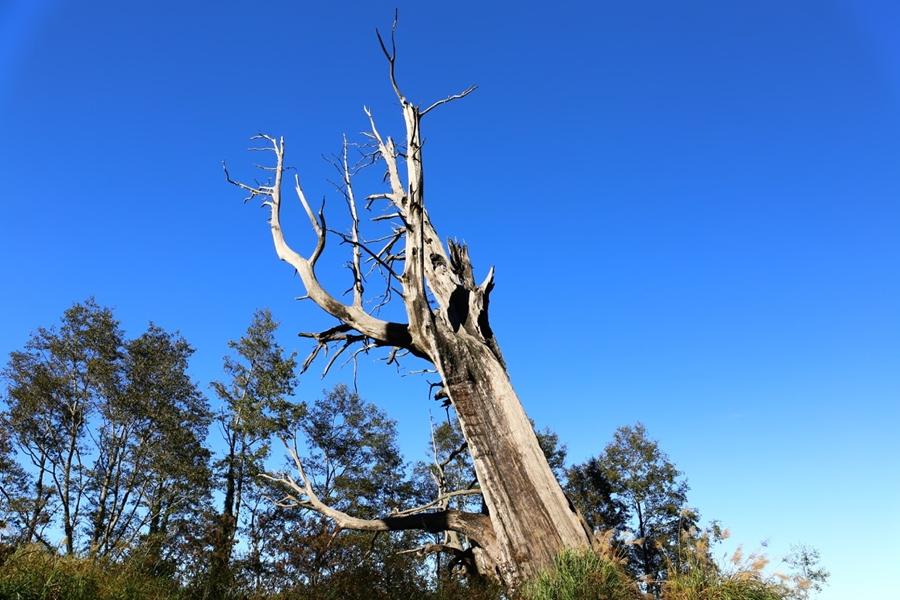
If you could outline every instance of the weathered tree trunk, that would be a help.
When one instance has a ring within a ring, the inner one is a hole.
[[[325,505],[317,497],[296,453],[291,451],[301,478],[299,482],[288,476],[270,477],[292,491],[286,500],[329,516],[342,528],[374,531],[416,528],[458,531],[472,542],[472,552],[480,568],[488,567],[511,589],[546,566],[564,549],[590,546],[593,539],[589,529],[565,496],[546,460],[530,422],[510,382],[506,367],[488,320],[489,295],[493,287],[493,268],[481,285],[476,284],[466,246],[449,241],[445,247],[425,211],[421,127],[423,117],[437,107],[468,95],[474,88],[436,102],[423,110],[402,95],[394,75],[395,49],[389,50],[378,36],[390,66],[391,83],[400,103],[406,128],[406,146],[401,152],[390,137],[383,139],[367,109],[375,152],[385,164],[390,190],[368,196],[369,203],[385,199],[394,212],[376,217],[374,221],[399,220],[386,246],[380,250],[369,249],[361,239],[345,139],[342,164],[335,165],[343,171],[343,190],[352,222],[349,234],[337,234],[352,247],[353,304],[345,304],[327,292],[316,277],[315,268],[329,233],[322,212],[314,214],[296,177],[294,189],[318,239],[309,258],[300,255],[286,242],[280,219],[282,178],[284,171],[284,140],[258,135],[269,143],[276,158],[271,184],[252,186],[231,179],[226,169],[226,180],[249,193],[249,198],[262,197],[270,210],[270,228],[277,256],[295,268],[311,300],[341,323],[320,333],[302,334],[319,342],[304,366],[308,366],[322,348],[339,345],[336,356],[357,342],[366,350],[382,346],[395,348],[388,362],[393,362],[399,349],[431,362],[443,379],[439,396],[449,399],[456,411],[475,467],[480,489],[461,491],[482,493],[489,517],[443,509],[435,513],[439,501],[378,520],[357,519]],[[388,301],[393,284],[400,284],[408,323],[392,323],[377,318],[363,308],[364,277],[360,263],[363,254],[385,274]],[[468,551],[452,544],[432,544],[428,547],[459,554]],[[403,239],[403,252],[393,251],[393,245]],[[405,162],[405,185],[401,176],[400,161]],[[402,275],[393,268],[402,263]]]
[[[535,574],[536,569],[547,566],[562,549],[589,545],[590,537],[579,516],[567,499],[549,466],[528,418],[521,405],[499,360],[480,341],[457,338],[441,344],[440,369],[470,451],[497,540],[492,559],[502,580],[511,586]]]

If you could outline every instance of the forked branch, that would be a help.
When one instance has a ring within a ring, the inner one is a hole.
[[[315,273],[315,264],[325,247],[327,232],[323,211],[319,211],[318,219],[313,213],[300,184],[299,177],[295,178],[295,191],[309,219],[317,239],[316,245],[309,259],[301,255],[286,242],[281,223],[282,183],[285,166],[285,146],[284,139],[261,134],[252,139],[263,139],[269,142],[267,149],[275,154],[275,165],[271,169],[274,176],[268,184],[252,186],[233,179],[225,167],[226,181],[249,193],[248,200],[259,196],[267,198],[261,203],[270,209],[270,229],[277,256],[295,269],[306,289],[307,297],[313,300],[320,308],[363,336],[371,339],[379,345],[392,346],[408,349],[418,356],[426,355],[415,346],[406,324],[385,321],[372,316],[363,309],[361,301],[346,305],[339,301],[324,289]]]
[[[299,477],[299,482],[289,474],[261,474],[262,477],[282,487],[288,493],[275,504],[287,508],[303,508],[312,510],[332,520],[339,528],[370,532],[385,531],[420,530],[432,533],[441,533],[445,531],[454,531],[460,533],[481,546],[486,547],[495,543],[494,532],[488,516],[480,514],[451,510],[429,511],[421,507],[419,512],[393,514],[375,519],[366,519],[355,517],[328,505],[319,498],[314,489],[312,481],[306,474],[294,438],[293,443],[288,445],[287,439],[283,441]]]

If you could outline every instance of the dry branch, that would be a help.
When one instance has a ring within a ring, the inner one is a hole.
[[[482,546],[489,546],[495,542],[491,521],[486,515],[450,510],[430,511],[420,506],[416,512],[395,513],[378,519],[366,519],[355,517],[332,507],[322,501],[315,492],[311,480],[306,474],[296,446],[296,437],[291,445],[283,441],[299,476],[299,482],[288,474],[261,474],[262,477],[287,489],[289,493],[276,503],[283,508],[297,507],[309,509],[330,518],[339,528],[370,532],[385,531],[421,530],[433,533],[441,533],[447,531],[457,531]]]

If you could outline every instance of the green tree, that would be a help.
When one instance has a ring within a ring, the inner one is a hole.
[[[623,546],[628,555],[628,566],[649,591],[658,597],[660,588],[659,583],[667,577],[669,565],[676,564],[680,534],[695,529],[698,515],[687,507],[687,484],[682,475],[656,442],[648,438],[645,426],[639,424],[617,428],[613,440],[599,456],[570,469],[568,487],[575,503],[594,527],[617,530],[617,539],[624,542]]]
[[[209,574],[210,594],[215,595],[217,588],[227,582],[230,576],[229,567],[247,495],[253,495],[265,460],[269,456],[272,437],[277,434],[285,436],[305,411],[305,406],[287,400],[294,390],[296,362],[293,355],[288,356],[274,338],[277,326],[268,310],[260,310],[255,313],[243,338],[228,343],[236,356],[225,358],[224,365],[227,381],[212,384],[224,407],[218,419],[225,443],[225,454],[216,464],[224,496],[222,508],[215,531]],[[252,511],[249,516],[252,525],[257,515]]]
[[[539,430],[535,428],[535,432],[541,449],[552,471],[558,480],[562,483],[565,477],[565,463],[567,456],[567,448],[564,444],[560,444],[558,435],[548,427]],[[535,421],[531,420],[532,428]]]
[[[15,449],[10,435],[11,431],[4,415],[0,414],[0,542],[13,541],[18,541],[24,532],[28,513],[28,482],[27,475],[15,458]]]
[[[612,482],[608,477],[608,470],[600,458],[596,457],[567,469],[565,490],[573,502],[578,508],[592,530],[598,533],[613,530],[613,542],[620,540],[626,528],[628,517],[628,508],[615,494]]]
[[[56,528],[64,533],[64,551],[70,555],[86,550],[91,557],[116,559],[154,547],[148,565],[182,564],[170,556],[186,528],[198,520],[191,515],[202,508],[209,495],[209,452],[203,447],[210,415],[205,400],[187,374],[188,360],[193,350],[183,338],[152,325],[140,337],[126,342],[112,311],[89,300],[66,309],[58,328],[38,328],[21,351],[12,352],[4,372],[8,386],[4,432],[31,464],[27,470],[28,491],[16,501],[20,542],[39,541],[52,550],[56,547],[45,535]],[[21,470],[3,466],[2,478],[23,482]]]
[[[84,500],[89,481],[89,474],[86,464],[89,422],[106,396],[115,388],[121,360],[122,333],[110,310],[90,299],[65,310],[59,328],[39,328],[28,340],[23,350],[12,352],[4,373],[8,381],[8,423],[18,446],[29,458],[36,472],[30,514],[25,525],[27,541],[39,537],[39,528],[50,520],[51,504],[59,508],[66,554],[73,554],[76,550],[84,513]]]
[[[412,497],[412,488],[397,443],[396,425],[382,410],[364,400],[345,386],[339,385],[314,402],[300,421],[306,444],[300,447],[306,472],[320,498],[336,508],[369,518],[391,513]],[[267,544],[272,577],[282,585],[304,591],[312,597],[349,597],[368,598],[390,597],[390,591],[413,587],[421,592],[421,574],[410,554],[397,554],[403,550],[417,546],[420,538],[417,532],[382,532],[377,534],[342,530],[325,517],[288,499],[268,518],[279,525],[272,528],[275,538]],[[284,489],[278,488],[271,491],[274,497],[284,497]],[[356,578],[354,595],[347,590]]]
[[[131,432],[124,449],[125,458],[117,469],[125,483],[117,482],[113,488],[113,499],[120,498],[119,505],[129,507],[125,515],[111,520],[119,525],[107,528],[114,532],[111,539],[106,539],[104,548],[117,548],[124,542],[152,573],[171,575],[186,564],[187,558],[195,555],[188,543],[200,534],[197,516],[207,509],[211,491],[210,451],[204,446],[211,417],[207,401],[187,373],[188,360],[195,350],[181,337],[151,325],[145,333],[127,344],[122,401],[128,418],[112,423]]]

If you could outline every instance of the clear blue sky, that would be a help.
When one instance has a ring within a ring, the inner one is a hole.
[[[892,2],[755,2],[511,3],[401,3],[399,78],[408,94],[424,103],[477,82],[478,93],[431,116],[426,129],[430,211],[440,231],[469,241],[477,268],[498,267],[492,319],[528,413],[560,434],[575,461],[600,451],[617,426],[641,420],[689,477],[692,501],[707,518],[720,518],[748,548],[766,538],[774,555],[799,540],[820,548],[834,581],[824,599],[895,597],[900,531],[900,159],[900,8]],[[364,129],[363,104],[373,106],[385,131],[400,125],[372,28],[389,26],[393,4],[354,2],[330,9],[304,2],[51,2],[7,0],[0,4],[0,180],[5,185],[0,225],[0,353],[19,348],[33,328],[54,322],[67,306],[90,295],[113,307],[132,335],[151,321],[182,332],[198,349],[192,369],[204,386],[217,375],[227,339],[241,335],[254,308],[268,305],[284,324],[284,344],[305,351],[293,334],[328,322],[292,298],[302,293],[289,268],[274,259],[263,214],[222,181],[220,160],[249,176],[248,136],[260,130],[287,136],[290,163],[301,168],[311,198],[327,194],[340,207],[320,153],[338,150],[340,135]],[[361,392],[398,418],[405,452],[414,459],[425,443],[430,402],[420,379],[398,379],[374,360],[362,367]],[[322,382],[312,374],[300,385],[303,398],[350,376],[346,370]],[[285,227],[301,249],[310,243],[305,222],[293,211]],[[326,277],[334,290],[347,288],[347,271],[337,269]]]

